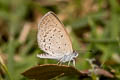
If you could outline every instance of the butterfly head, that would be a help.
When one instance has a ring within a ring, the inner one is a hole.
[[[73,51],[73,60],[75,60],[77,58],[78,54],[76,51]]]

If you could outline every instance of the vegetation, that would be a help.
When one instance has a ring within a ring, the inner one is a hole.
[[[40,59],[36,57],[37,54],[42,52],[39,48],[37,43],[37,39],[36,35],[37,35],[38,26],[37,26],[42,16],[49,11],[53,11],[59,18],[63,23],[69,34],[72,40],[74,50],[75,49],[78,53],[79,51],[79,56],[76,61],[76,69],[81,70],[91,69],[91,65],[85,60],[88,59],[95,58],[96,60],[95,64],[108,71],[112,74],[114,75],[114,79],[112,78],[108,78],[100,76],[92,76],[92,80],[120,80],[120,0],[44,0],[0,0],[0,80],[29,80],[28,78],[24,77],[21,73],[30,68],[39,64],[55,64],[58,62],[54,60],[42,59]],[[55,79],[60,80],[76,80],[74,79],[78,80],[78,78],[69,76],[65,76],[60,78],[56,77]],[[91,78],[85,78],[82,80],[91,80]],[[92,50],[92,53],[87,51]]]

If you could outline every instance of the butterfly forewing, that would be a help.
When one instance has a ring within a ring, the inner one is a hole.
[[[37,36],[38,40],[38,44],[41,49],[47,53],[54,55],[63,55],[67,54],[66,55],[71,53],[73,52],[72,45],[71,41],[66,31],[65,30],[63,25],[57,17],[53,12],[49,12],[44,16],[42,17],[44,18],[42,18],[38,27],[38,34]]]

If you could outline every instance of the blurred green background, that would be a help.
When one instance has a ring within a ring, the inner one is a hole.
[[[90,67],[89,63],[85,60],[91,58],[96,58],[97,60],[98,65],[102,65],[102,69],[103,68],[111,72],[116,76],[115,80],[120,80],[120,0],[0,0],[0,80],[29,80],[20,74],[33,66],[40,64],[55,64],[58,62],[54,60],[41,59],[37,58],[36,54],[43,52],[39,49],[37,42],[37,26],[42,16],[49,11],[52,11],[56,13],[56,14],[59,18],[64,24],[71,37],[74,49],[79,52],[79,57],[76,62],[76,68],[80,70],[89,69]],[[75,78],[73,77],[65,77],[61,78],[56,79],[58,80],[72,80]],[[94,51],[90,53],[88,52],[82,53],[81,50],[90,50]],[[105,79],[100,77],[101,80],[107,80],[109,79]],[[90,79],[86,79],[84,80],[88,80]]]

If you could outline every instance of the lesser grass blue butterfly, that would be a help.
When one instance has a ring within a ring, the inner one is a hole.
[[[77,52],[73,50],[71,41],[68,34],[64,28],[64,26],[55,14],[56,13],[54,13],[50,11],[51,12],[46,13],[42,18],[40,21],[39,25],[38,26],[38,31],[37,38],[39,47],[46,53],[40,54],[38,54],[37,57],[44,58],[52,59],[56,59],[60,61],[57,63],[61,64],[62,62],[65,63],[63,62],[68,62],[68,66],[72,60],[73,62],[74,67],[75,65],[75,59],[78,55],[78,53]]]

